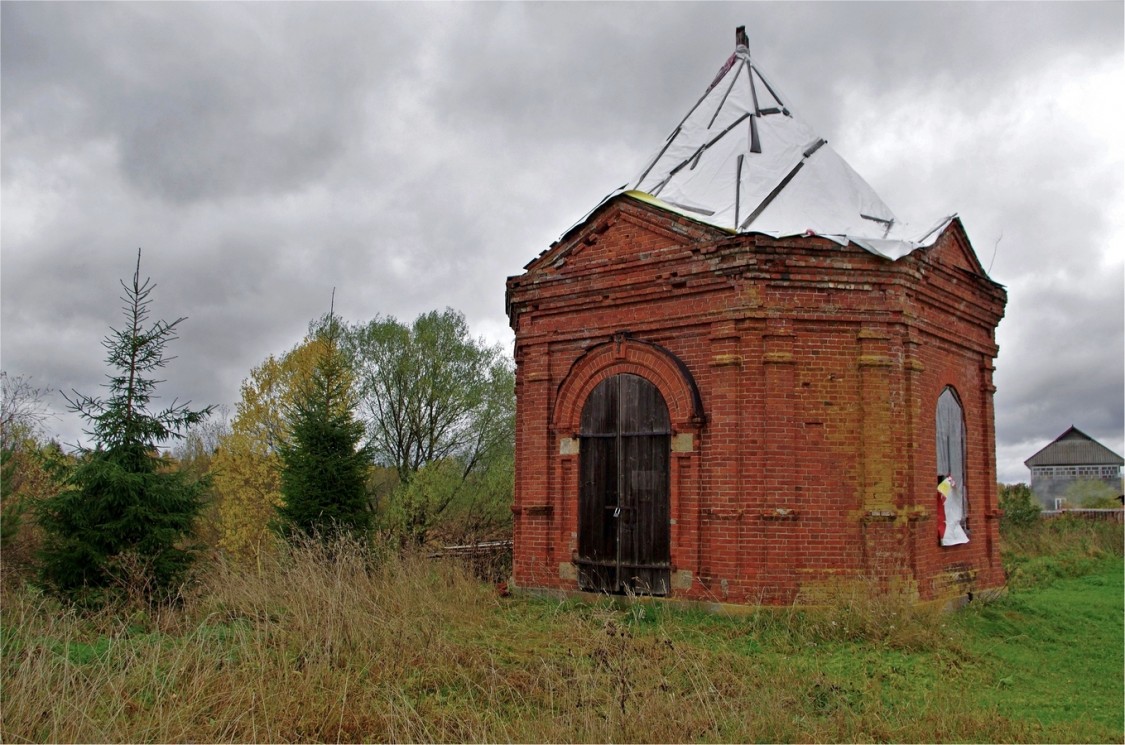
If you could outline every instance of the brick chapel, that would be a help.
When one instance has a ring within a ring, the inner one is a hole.
[[[801,121],[751,56],[741,27],[732,53],[704,94],[632,182],[605,200],[507,283],[507,309],[515,335],[517,415],[513,585],[523,589],[647,594],[718,603],[816,603],[841,586],[860,581],[904,589],[920,600],[953,600],[1004,586],[998,541],[993,393],[995,330],[1003,314],[1007,293],[984,272],[956,215],[912,233],[834,150]]]

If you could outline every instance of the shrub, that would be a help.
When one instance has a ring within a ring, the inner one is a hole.
[[[1023,483],[1009,485],[1005,484],[998,485],[998,504],[1003,513],[1001,520],[1001,530],[1019,526],[1026,526],[1036,523],[1040,517],[1041,508],[1034,498],[1029,486]]]

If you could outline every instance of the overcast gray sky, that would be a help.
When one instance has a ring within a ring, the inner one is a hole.
[[[144,248],[142,272],[156,281],[155,317],[186,317],[160,395],[201,404],[234,403],[250,367],[300,341],[310,319],[326,311],[335,286],[337,311],[351,322],[388,314],[407,320],[426,310],[450,306],[464,311],[475,333],[510,347],[503,283],[610,192],[632,178],[702,93],[732,50],[735,26],[747,25],[753,56],[806,120],[872,185],[900,218],[918,226],[958,211],[985,267],[1010,291],[1007,315],[999,327],[996,401],[999,474],[1004,481],[1028,480],[1022,461],[1073,424],[1121,454],[1125,403],[1125,150],[1121,130],[1125,106],[1125,5],[1105,3],[622,3],[618,4],[428,3],[2,3],[0,349],[2,369],[58,390],[97,393],[106,373],[100,341],[120,319],[118,279],[131,275],[137,247]],[[71,444],[82,429],[72,416],[59,414],[48,430]]]

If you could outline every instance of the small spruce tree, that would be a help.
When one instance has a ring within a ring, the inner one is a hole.
[[[357,404],[353,389],[354,376],[341,347],[342,326],[333,311],[314,326],[313,336],[319,348],[318,358],[310,379],[303,384],[289,413],[290,439],[280,450],[283,467],[281,475],[282,504],[278,508],[281,531],[287,535],[302,534],[327,540],[340,533],[364,536],[372,524],[365,485],[371,457],[367,448],[361,445],[365,430],[355,415]]]
[[[112,331],[103,341],[113,373],[107,374],[109,395],[105,399],[75,393],[67,399],[69,406],[90,424],[85,433],[94,439],[94,449],[81,448],[76,463],[63,472],[63,489],[40,504],[36,514],[46,536],[40,555],[40,576],[45,585],[72,600],[89,601],[123,592],[149,601],[168,598],[178,588],[192,561],[192,549],[185,545],[201,507],[206,484],[162,463],[157,446],[181,436],[182,429],[202,421],[212,409],[192,410],[176,402],[160,412],[150,412],[149,405],[159,382],[152,374],[167,363],[163,347],[177,338],[174,330],[184,319],[148,322],[150,297],[155,286],[150,279],[140,280],[140,251],[131,285],[122,281],[125,325]]]

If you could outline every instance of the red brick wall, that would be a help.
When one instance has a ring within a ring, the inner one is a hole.
[[[508,306],[516,336],[517,408],[514,581],[520,587],[578,589],[572,558],[577,546],[577,424],[585,397],[602,378],[631,371],[656,383],[669,405],[676,441],[671,462],[673,596],[736,602],[811,602],[849,578],[907,584],[927,600],[1003,585],[997,545],[992,387],[993,334],[1006,300],[1002,289],[984,277],[958,222],[952,223],[935,246],[894,262],[817,237],[782,239],[726,233],[625,197],[617,197],[532,263],[525,274],[509,279]],[[967,441],[966,486],[970,502],[970,544],[940,548],[933,513],[936,466],[935,418],[937,398],[947,385],[955,387],[964,408]]]

